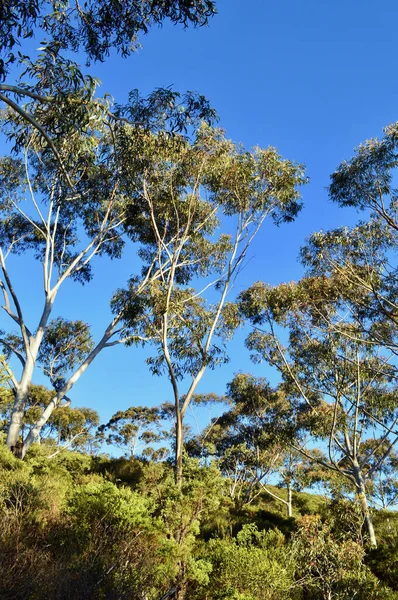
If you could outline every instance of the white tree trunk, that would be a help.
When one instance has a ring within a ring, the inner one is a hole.
[[[293,516],[292,513],[292,488],[290,484],[288,484],[287,487],[288,496],[287,505],[287,514],[290,519]]]
[[[20,442],[20,436],[22,427],[25,408],[32,380],[34,365],[33,357],[28,356],[24,367],[21,379],[16,390],[16,395],[11,415],[10,425],[8,430],[6,444],[9,449],[14,452]]]
[[[377,542],[375,532],[371,515],[367,498],[365,483],[364,479],[359,467],[354,467],[354,475],[357,486],[357,496],[360,502],[361,506],[362,513],[366,526],[367,532],[369,537],[370,545],[375,548],[377,547]]]

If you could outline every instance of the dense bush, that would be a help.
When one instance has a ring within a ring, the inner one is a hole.
[[[215,466],[203,467],[195,460],[186,461],[186,476],[181,490],[175,484],[169,464],[90,457],[82,454],[65,451],[48,460],[45,448],[35,447],[24,462],[14,458],[4,446],[0,446],[0,598],[7,600],[81,600],[159,600],[163,598],[187,600],[310,600],[362,598],[372,600],[397,600],[396,586],[397,537],[394,513],[380,513],[375,520],[383,540],[379,550],[368,553],[362,539],[355,508],[338,501],[327,505],[319,499],[304,497],[300,510],[306,505],[320,508],[322,515],[309,513],[295,519],[285,519],[259,498],[254,504],[238,509],[229,496],[226,482]]]

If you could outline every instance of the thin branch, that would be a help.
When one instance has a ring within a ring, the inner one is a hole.
[[[114,341],[106,343],[104,347],[109,347],[114,346],[120,344],[124,344],[128,342],[140,341],[145,342],[150,342],[152,338],[145,337],[140,335],[132,334],[132,335],[124,337]]]
[[[17,296],[11,282],[6,266],[2,250],[0,247],[0,263],[7,286],[13,300],[17,313],[17,322],[19,326],[21,331],[26,353],[30,352],[29,339],[27,338],[32,336],[25,324],[21,307]],[[12,318],[14,318],[12,310],[10,313],[7,309],[7,300],[5,309]]]
[[[25,367],[25,360],[21,353],[11,344],[6,340],[4,338],[0,338],[0,343],[7,347],[10,351],[16,355],[16,356],[20,361],[23,367]]]
[[[47,142],[54,154],[64,176],[69,186],[74,190],[74,186],[67,172],[60,155],[58,151],[53,142],[42,126],[35,120],[33,116],[28,113],[24,110],[16,103],[6,96],[0,92],[0,99],[14,110],[36,129],[42,136]]]
[[[47,459],[51,459],[71,446],[76,439],[85,433],[85,430],[83,430],[73,436],[68,442],[68,443],[63,446],[56,451],[52,454],[48,456],[47,455]]]
[[[12,386],[10,384],[10,388],[13,390],[17,389],[16,388],[18,383],[17,380],[8,364],[3,356],[0,356],[0,362],[2,365],[8,376],[8,379],[11,380]]]
[[[259,481],[260,484],[264,491],[275,499],[283,503],[288,506],[289,505],[288,501],[287,501],[280,497],[275,494],[269,490],[263,482]]]

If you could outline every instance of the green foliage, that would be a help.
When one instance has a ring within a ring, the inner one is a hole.
[[[137,406],[115,413],[107,424],[101,425],[98,430],[99,434],[104,438],[107,443],[124,449],[127,456],[134,457],[136,453],[140,453],[144,456],[155,455],[162,459],[168,454],[168,448],[159,448],[155,450],[149,444],[156,444],[168,438],[168,431],[164,429],[162,425],[163,416],[163,408],[154,408]]]
[[[85,53],[88,61],[103,61],[109,54],[111,49],[116,48],[124,57],[137,48],[137,34],[146,33],[152,25],[159,25],[168,18],[174,23],[182,23],[185,27],[189,24],[200,26],[206,24],[209,18],[215,14],[215,4],[210,0],[199,0],[194,2],[183,0],[169,0],[165,2],[155,2],[131,0],[121,6],[119,2],[111,2],[105,6],[100,3],[92,1],[76,6],[72,3],[53,0],[42,1],[38,0],[19,1],[3,0],[0,16],[3,25],[0,37],[0,50],[5,54],[0,64],[0,79],[4,78],[12,64],[18,60],[14,47],[20,45],[22,39],[33,37],[38,29],[45,38],[58,42],[56,47],[76,52],[82,49]]]
[[[213,569],[211,577],[211,585],[202,591],[202,595],[192,597],[201,598],[205,597],[216,600],[231,598],[242,600],[264,600],[296,598],[301,597],[294,592],[294,564],[290,552],[286,546],[284,536],[276,530],[261,532],[253,525],[245,525],[235,539],[209,540],[207,551],[213,565]]]
[[[76,534],[78,544],[86,545],[91,537],[93,526],[100,524],[102,532],[100,535],[106,536],[110,533],[115,534],[131,532],[138,526],[146,528],[150,524],[148,502],[140,495],[127,488],[118,488],[111,482],[90,482],[74,489],[68,498],[68,505],[67,512],[75,522],[74,536]]]
[[[350,599],[357,594],[361,597],[372,599],[386,599],[394,598],[394,594],[388,588],[383,588],[367,567],[363,563],[364,551],[360,544],[347,538],[334,536],[330,527],[327,523],[323,523],[318,516],[307,516],[302,518],[298,525],[298,529],[294,539],[293,548],[297,558],[297,575],[300,579],[306,598],[317,600],[336,597],[340,599]]]
[[[366,563],[375,575],[386,585],[398,592],[398,516],[397,512],[384,510],[376,512],[375,519],[375,524],[379,534],[381,542],[378,548],[371,551],[366,558]]]
[[[158,600],[167,594],[179,594],[181,598],[193,600],[304,600],[323,600],[327,597],[351,598],[357,589],[361,598],[392,600],[397,597],[391,588],[396,587],[393,568],[396,561],[396,532],[391,513],[381,513],[376,522],[382,541],[379,550],[366,554],[358,534],[358,525],[349,503],[337,503],[323,507],[322,520],[318,515],[304,516],[299,521],[283,519],[272,505],[259,498],[243,510],[237,511],[228,498],[227,483],[215,464],[203,468],[197,460],[187,459],[185,477],[181,489],[175,484],[171,467],[166,463],[136,460],[95,458],[67,450],[48,460],[45,447],[33,446],[25,461],[18,460],[4,446],[0,446],[0,595],[5,598],[44,600],[44,598],[109,600],[139,599]],[[313,497],[320,507],[323,501]]]
[[[87,356],[93,347],[93,342],[88,325],[81,321],[71,321],[61,318],[59,318],[48,323],[42,345],[41,345],[38,359],[43,365],[44,372],[49,378],[54,388],[57,389],[64,383],[66,373],[80,364]]]

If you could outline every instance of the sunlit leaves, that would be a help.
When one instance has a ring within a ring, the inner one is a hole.
[[[4,78],[10,67],[18,58],[15,48],[22,40],[33,36],[38,30],[57,41],[62,49],[76,52],[81,48],[85,53],[88,61],[95,60],[104,61],[113,47],[125,57],[136,49],[138,44],[137,37],[139,33],[147,33],[151,26],[161,24],[167,18],[173,23],[181,23],[185,26],[192,25],[201,26],[207,23],[208,19],[215,14],[215,4],[210,0],[171,0],[164,2],[153,2],[137,0],[129,0],[123,3],[115,0],[105,3],[92,0],[81,5],[76,5],[66,0],[37,0],[19,1],[3,0],[0,15],[2,26],[0,41],[0,48],[4,53],[5,58],[0,61],[0,77]]]
[[[39,360],[43,366],[44,373],[49,377],[52,384],[56,389],[60,387],[64,381],[65,377],[70,370],[77,365],[81,363],[93,347],[93,341],[87,324],[81,321],[71,321],[61,318],[49,322],[39,353]]]
[[[162,408],[154,408],[138,406],[134,406],[124,411],[119,411],[113,415],[109,422],[99,427],[99,432],[108,444],[118,447],[124,450],[128,456],[132,457],[137,453],[145,455],[152,454],[155,450],[148,445],[153,444],[158,444],[167,437],[167,432],[163,428],[162,421],[165,417]]]

